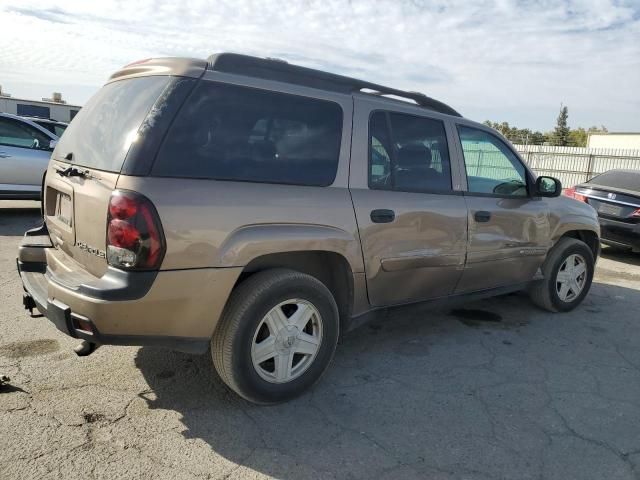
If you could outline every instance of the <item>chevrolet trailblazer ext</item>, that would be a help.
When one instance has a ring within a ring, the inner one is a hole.
[[[64,333],[92,344],[155,345],[191,352],[205,352],[210,347],[216,369],[230,388],[252,402],[273,403],[287,400],[309,388],[328,367],[340,336],[371,311],[385,307],[450,298],[479,298],[527,288],[536,304],[552,312],[573,310],[590,289],[599,247],[599,227],[594,209],[583,203],[561,196],[557,179],[534,176],[503,136],[484,126],[465,119],[450,107],[432,98],[274,60],[219,53],[206,61],[174,58],[152,59],[131,64],[118,71],[75,117],[51,155],[43,190],[43,227],[27,232],[19,252],[18,265],[24,288],[24,307],[39,310]]]

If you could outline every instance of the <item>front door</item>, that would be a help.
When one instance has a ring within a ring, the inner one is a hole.
[[[531,177],[523,163],[505,142],[489,131],[465,125],[457,125],[460,142],[459,149],[463,155],[467,181],[467,190],[465,194],[469,215],[469,239],[465,269],[456,291],[462,293],[515,284],[531,280],[542,263],[549,247],[550,232],[549,209],[545,199],[529,196],[532,186]]]
[[[450,160],[450,149],[444,121],[415,113],[392,112],[376,108],[376,100],[356,101],[350,185],[364,257],[369,301],[374,306],[407,303],[451,294],[460,278],[464,263],[467,234],[467,211],[463,195],[453,190],[452,168]],[[454,165],[454,177],[458,172]],[[381,102],[380,107],[389,105]]]

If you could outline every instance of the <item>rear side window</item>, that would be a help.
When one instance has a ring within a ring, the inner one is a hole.
[[[231,85],[202,81],[196,88],[179,113],[170,130],[153,167],[153,174],[159,176],[198,178],[321,186],[327,186],[334,182],[339,158],[343,115],[341,107],[333,102]]]
[[[56,158],[62,160],[71,152],[74,164],[106,171],[119,172],[131,144],[136,140],[139,127],[171,78],[167,76],[148,76],[113,82],[106,85],[94,95],[84,107],[80,110],[66,129],[56,148]]]
[[[452,188],[450,161],[444,124],[438,120],[410,115],[377,111],[370,118],[370,159],[369,188],[410,192],[450,192]]]

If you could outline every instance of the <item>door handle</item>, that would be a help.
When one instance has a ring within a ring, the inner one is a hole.
[[[475,221],[481,223],[489,222],[491,218],[491,212],[485,211],[479,211],[475,212],[474,217]]]
[[[5,152],[0,151],[0,158],[10,158],[11,156],[11,155]]]
[[[371,211],[370,216],[373,223],[389,223],[394,221],[395,217],[395,213],[393,210],[385,209],[378,209]]]

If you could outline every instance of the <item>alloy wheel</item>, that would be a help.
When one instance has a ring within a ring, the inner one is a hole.
[[[312,364],[320,348],[322,340],[322,319],[316,307],[308,301],[297,299],[289,299],[275,306],[263,317],[254,334],[251,349],[252,365],[260,377],[271,383],[287,383],[303,374]]]
[[[584,257],[578,254],[572,254],[567,257],[560,267],[556,277],[556,291],[560,300],[567,303],[576,299],[583,290],[586,283],[587,275],[587,265]]]

